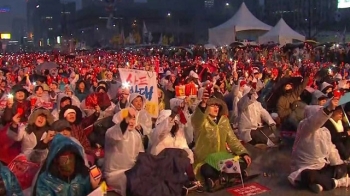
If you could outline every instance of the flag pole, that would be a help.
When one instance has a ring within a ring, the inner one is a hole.
[[[240,174],[242,185],[243,189],[245,187],[242,175],[242,172],[240,172]]]

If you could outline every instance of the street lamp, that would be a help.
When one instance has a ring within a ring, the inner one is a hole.
[[[226,3],[226,6],[229,6],[229,3]]]
[[[37,5],[36,8],[39,8],[40,6],[41,5]]]
[[[171,13],[169,11],[167,15],[169,18],[171,15]]]

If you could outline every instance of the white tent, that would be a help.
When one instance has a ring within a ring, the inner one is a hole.
[[[244,2],[243,2],[239,9],[234,16],[224,23],[216,27],[212,28],[209,29],[209,44],[217,45],[218,46],[227,45],[232,43],[235,41],[236,33],[236,32],[248,30],[262,30],[269,31],[272,27],[262,22],[258,19],[251,13],[247,7]]]
[[[259,37],[259,42],[260,44],[264,44],[269,42],[273,42],[278,43],[281,45],[284,45],[288,43],[292,43],[293,41],[294,40],[305,41],[305,36],[302,35],[293,30],[292,28],[288,26],[285,21],[281,18],[274,28],[273,26],[273,28],[270,31],[263,35]]]

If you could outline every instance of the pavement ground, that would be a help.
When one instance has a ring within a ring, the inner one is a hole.
[[[282,148],[273,148],[266,150],[261,150],[253,147],[247,144],[246,146],[252,156],[253,162],[248,171],[249,175],[254,174],[260,173],[261,175],[257,178],[250,182],[256,182],[270,189],[270,191],[265,193],[259,194],[259,196],[314,196],[318,194],[316,194],[308,190],[298,189],[290,185],[287,177],[290,173],[290,167],[291,145],[280,147]],[[344,188],[341,188],[330,191],[325,191],[319,194],[317,195],[327,196],[341,196],[350,195],[350,186],[348,189]],[[223,190],[213,193],[191,193],[190,196],[232,196],[232,194],[228,193],[227,190]],[[267,177],[264,177],[263,173],[267,173]]]

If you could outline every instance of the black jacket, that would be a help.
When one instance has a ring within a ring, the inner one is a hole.
[[[166,148],[161,153],[156,156],[151,155],[147,153],[139,153],[135,166],[131,169],[125,172],[127,179],[127,195],[134,196],[180,196],[181,194],[183,185],[188,181],[188,177],[185,173],[186,169],[190,166],[190,161],[187,152],[181,149]]]
[[[348,159],[350,156],[350,151],[349,144],[350,138],[348,135],[346,130],[344,128],[344,132],[338,132],[336,129],[336,128],[330,120],[329,120],[324,124],[324,128],[325,127],[330,131],[332,142],[336,147],[339,153],[340,157],[344,160]]]

